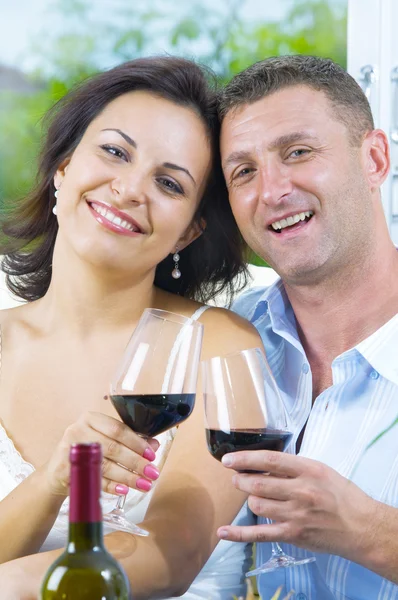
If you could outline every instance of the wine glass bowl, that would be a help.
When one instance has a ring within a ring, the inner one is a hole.
[[[220,461],[225,453],[246,450],[263,450],[284,451],[288,446],[292,436],[287,426],[287,419],[278,390],[261,349],[253,348],[222,357],[214,357],[202,363],[203,373],[207,446],[211,454]],[[274,398],[274,402],[266,401],[270,396]]]
[[[150,308],[144,311],[125,350],[118,370],[111,384],[110,397],[112,403],[123,422],[139,435],[146,438],[156,436],[180,424],[188,418],[194,407],[203,333],[203,325],[190,318],[163,310]],[[116,508],[104,516],[104,521],[114,528],[126,530],[139,535],[147,535],[146,531],[130,523],[123,514],[124,496],[119,496]]]
[[[111,386],[111,400],[122,421],[137,433],[145,437],[153,437],[179,424],[188,418],[194,406],[203,331],[203,326],[190,318],[158,309],[146,309],[125,351],[121,366]]]
[[[205,415],[206,438],[209,451],[219,462],[226,453],[247,450],[251,451],[266,450],[284,452],[288,447],[293,435],[288,426],[288,419],[280,393],[263,352],[259,347],[236,352],[226,356],[218,356],[202,362],[202,372]],[[246,576],[272,571],[282,567],[296,566],[314,561],[314,556],[299,560],[285,554],[277,543],[272,543],[272,554],[267,562],[256,569],[248,572]],[[259,473],[253,470],[245,470],[245,473]]]

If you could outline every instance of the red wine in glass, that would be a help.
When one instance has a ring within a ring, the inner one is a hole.
[[[282,452],[287,448],[292,437],[292,433],[288,431],[277,430],[269,428],[259,428],[255,429],[234,429],[229,431],[225,431],[218,429],[206,429],[206,435],[208,448],[213,457],[220,461],[225,453],[249,450],[268,450]]]
[[[195,393],[182,393],[180,394],[127,394],[111,396],[112,402],[123,422],[136,432],[145,437],[154,437],[167,430],[178,425],[187,419],[190,415],[194,407],[195,397]]]

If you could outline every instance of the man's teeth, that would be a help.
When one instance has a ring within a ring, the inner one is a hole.
[[[104,207],[92,204],[91,207],[98,213],[109,221],[117,225],[127,229],[134,232],[140,231],[130,223],[124,220],[117,216],[112,212]]]
[[[302,212],[295,215],[287,217],[287,219],[283,219],[279,221],[272,223],[272,228],[275,230],[280,230],[293,225],[299,222],[311,217],[314,213],[311,211],[305,211],[307,212]]]

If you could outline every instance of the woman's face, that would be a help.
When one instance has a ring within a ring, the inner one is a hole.
[[[193,225],[193,218],[203,193],[211,168],[211,151],[204,124],[194,111],[144,91],[137,91],[122,95],[107,105],[101,114],[92,121],[70,159],[61,166],[55,177],[56,188],[60,186],[57,203],[59,230],[57,242],[71,248],[82,259],[98,267],[110,270],[114,273],[149,273],[171,252],[184,247],[198,235],[198,227]]]

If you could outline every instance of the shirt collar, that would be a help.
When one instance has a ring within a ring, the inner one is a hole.
[[[373,368],[385,378],[398,385],[398,364],[397,360],[398,340],[398,313],[388,321],[375,332],[356,346],[356,350],[364,357]]]
[[[347,359],[349,354],[355,354],[355,350],[361,354],[365,359],[380,375],[398,385],[398,364],[396,359],[398,348],[398,313],[371,335],[353,348],[347,351],[334,360]],[[297,333],[295,316],[281,279],[277,279],[272,285],[266,288],[254,306],[249,318],[255,326],[259,326],[263,319],[268,316],[273,331],[291,343],[303,353],[303,349]]]
[[[260,326],[264,318],[268,317],[273,331],[291,343],[303,353],[303,349],[297,333],[296,322],[293,310],[285,290],[282,280],[279,277],[271,286],[267,287],[263,293],[259,298],[252,311],[248,316],[250,320],[256,327]]]

